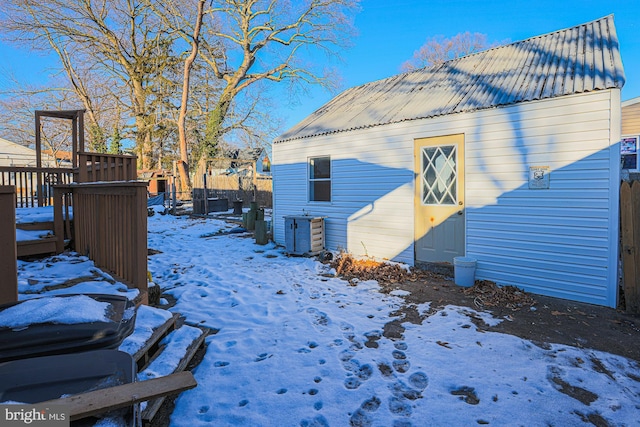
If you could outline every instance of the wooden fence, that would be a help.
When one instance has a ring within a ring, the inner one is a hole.
[[[633,313],[640,314],[640,181],[634,181],[633,183],[623,182],[620,191],[621,217],[621,254],[623,269],[623,280],[626,311]]]
[[[0,291],[0,304],[15,302],[18,298],[16,248],[15,209],[14,205],[15,191],[15,186],[0,186]]]
[[[127,285],[139,289],[142,303],[148,303],[147,286],[147,188],[145,182],[102,182],[100,183],[84,183],[73,185],[56,187],[55,217],[62,217],[62,199],[70,194],[73,200],[74,244],[75,251],[92,259],[98,267],[105,269]],[[56,221],[56,233],[60,232],[62,226],[60,221]]]
[[[272,197],[272,181],[271,177],[257,177],[255,180],[251,177],[243,177],[236,175],[219,175],[217,176],[208,176],[205,183],[206,187],[207,198],[213,198],[228,199],[231,208],[234,200],[243,200],[243,207],[249,207],[250,202],[255,201],[261,207],[272,208],[273,204]],[[193,197],[194,205],[196,200],[204,198],[204,194],[205,188],[194,188]]]

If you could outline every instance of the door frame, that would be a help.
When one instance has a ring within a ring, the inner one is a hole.
[[[424,206],[422,202],[422,158],[420,148],[426,145],[437,146],[456,145],[456,198],[456,202],[460,205],[452,206],[444,211],[450,211],[449,215],[444,217],[443,222],[457,212],[462,212],[461,246],[459,256],[466,256],[466,231],[467,227],[465,189],[466,191],[465,176],[465,136],[463,133],[440,135],[426,137],[414,138],[414,146],[413,150],[414,164],[414,219],[413,223],[414,237],[414,262],[419,263],[432,263],[439,264],[440,261],[419,260],[418,255],[418,243],[420,239],[426,235],[430,226],[419,224],[420,219],[424,218],[424,223],[429,215],[419,214],[418,208]],[[432,223],[436,219],[432,217],[429,219]]]

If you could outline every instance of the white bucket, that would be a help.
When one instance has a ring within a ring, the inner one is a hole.
[[[465,287],[470,287],[474,285],[475,279],[475,272],[477,260],[473,258],[467,257],[454,257],[454,280],[455,284]]]

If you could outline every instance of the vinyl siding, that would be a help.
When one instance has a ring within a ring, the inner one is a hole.
[[[461,133],[465,134],[466,228],[466,255],[478,259],[477,278],[491,280],[504,285],[515,285],[532,292],[615,307],[617,284],[617,246],[619,157],[615,143],[620,137],[620,112],[619,89],[612,89],[524,103],[500,108],[413,121],[276,143],[273,148],[274,196],[274,240],[284,245],[283,215],[304,214],[326,216],[326,247],[331,250],[346,249],[356,255],[367,255],[414,264],[413,139]],[[332,203],[307,203],[307,157],[330,155],[332,162]],[[528,190],[528,166],[551,166],[551,188],[547,190]]]
[[[622,135],[640,135],[640,98],[635,103],[628,105],[622,107]]]

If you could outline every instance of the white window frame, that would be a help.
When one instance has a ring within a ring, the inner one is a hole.
[[[327,155],[322,155],[320,156],[314,156],[308,157],[307,162],[307,199],[308,203],[332,203],[332,167],[331,156]],[[311,196],[312,194],[311,188],[313,182],[329,182],[329,200],[312,200]],[[327,159],[329,163],[329,178],[314,178],[311,176],[313,169],[311,162],[318,159]]]

